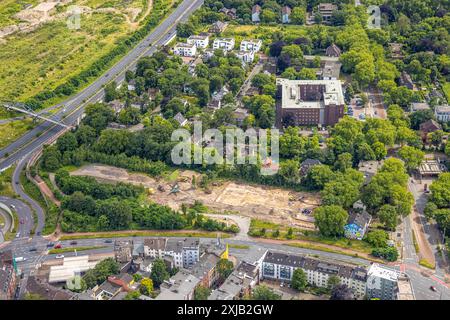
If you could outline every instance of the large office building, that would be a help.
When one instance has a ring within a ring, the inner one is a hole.
[[[277,78],[277,95],[276,112],[277,118],[276,123],[278,128],[290,126],[327,126],[336,124],[344,115],[344,96],[341,81],[337,80],[292,80],[281,78]]]

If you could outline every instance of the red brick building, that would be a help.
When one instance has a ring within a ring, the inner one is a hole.
[[[292,80],[277,78],[276,124],[278,128],[290,126],[327,126],[336,124],[344,115],[344,105],[345,105],[341,82],[338,80]]]

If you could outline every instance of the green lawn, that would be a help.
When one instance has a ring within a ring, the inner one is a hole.
[[[2,172],[0,172],[0,194],[4,196],[11,197],[13,197],[15,194],[14,190],[13,190],[11,182],[12,182],[12,175],[15,169],[15,165],[11,167]]]
[[[98,249],[106,248],[106,246],[82,246],[78,247],[70,247],[57,249],[53,249],[49,250],[48,254],[58,254],[76,251],[84,251]]]
[[[448,101],[450,101],[450,82],[447,82],[442,85],[442,86],[444,93]]]
[[[144,236],[153,237],[190,237],[213,238],[217,238],[217,232],[182,232],[160,231],[138,231],[134,232],[130,231],[131,232],[123,232],[119,233],[111,232],[104,232],[92,234],[82,235],[64,235],[59,239],[62,240],[89,239],[106,238],[131,237],[146,237]],[[220,233],[221,238],[228,238],[232,236],[224,233]]]
[[[26,132],[32,129],[35,125],[32,119],[26,119],[22,120],[13,121],[5,124],[0,124],[0,149],[4,148],[12,142],[16,140]],[[1,96],[1,89],[0,94]],[[1,52],[1,46],[0,49]],[[1,75],[1,70],[0,72]],[[1,65],[0,68],[1,69]]]

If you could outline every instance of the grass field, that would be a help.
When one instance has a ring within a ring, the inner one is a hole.
[[[70,247],[57,249],[53,249],[49,250],[48,254],[58,254],[76,251],[84,251],[97,249],[101,249],[107,247],[105,246],[84,246],[82,247]]]
[[[105,11],[95,11],[81,16],[81,28],[77,30],[70,30],[64,18],[59,19],[43,24],[36,30],[28,33],[16,33],[6,38],[6,42],[0,46],[0,100],[16,100],[23,101],[45,89],[53,89],[86,68],[115,47],[116,41],[132,33],[138,26],[131,23],[133,16],[132,11],[136,9],[143,14],[148,7],[149,0],[76,0],[69,4],[87,6],[94,10],[99,9],[112,8]],[[7,3],[17,3],[21,1],[5,0],[0,3],[0,22],[7,25],[17,23],[13,17],[20,6],[15,4],[10,7]],[[61,7],[56,11],[65,13],[65,7]],[[26,0],[26,3],[38,2]]]
[[[34,5],[38,3],[38,0],[2,0],[0,3],[0,28],[14,24],[20,22],[13,16],[23,9],[25,5],[30,4]]]
[[[129,232],[103,232],[92,234],[86,234],[76,235],[78,234],[70,235],[63,235],[60,240],[90,239],[105,238],[133,237],[192,237],[213,238],[217,238],[217,232],[199,232],[191,231],[182,232],[160,231],[131,231]],[[220,233],[221,238],[228,238],[232,236],[224,233]]]
[[[32,119],[26,119],[22,120],[13,121],[5,124],[0,124],[0,149],[1,149],[8,145],[17,139],[29,130],[33,128],[35,124],[34,124]]]
[[[444,93],[447,99],[447,101],[450,101],[450,82],[447,82],[442,85],[442,86]]]
[[[12,197],[16,194],[13,190],[11,182],[12,182],[12,175],[14,171],[15,167],[16,166],[13,166],[0,173],[0,194],[4,196],[11,197]]]

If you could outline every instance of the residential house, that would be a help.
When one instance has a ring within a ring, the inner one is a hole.
[[[176,120],[179,124],[181,126],[185,126],[188,122],[188,120],[179,112],[174,116],[174,120]]]
[[[283,6],[281,12],[282,17],[281,18],[283,24],[286,24],[290,23],[290,15],[292,11],[292,9],[288,6]]]
[[[193,43],[177,43],[174,48],[174,54],[176,55],[188,57],[193,57],[195,56],[197,52],[197,48],[195,44]]]
[[[367,274],[367,290],[366,294],[368,299],[395,300],[397,299],[398,290],[398,280],[400,275],[399,271],[380,265],[374,262],[370,267]]]
[[[423,141],[426,142],[428,141],[428,134],[442,129],[441,125],[439,123],[432,119],[429,120],[421,124],[419,130]]]
[[[121,293],[126,293],[132,290],[130,287],[134,282],[133,277],[129,274],[125,273],[118,276],[109,276],[107,280],[100,285],[95,286],[92,291],[92,297],[96,300],[112,300]]]
[[[321,162],[317,159],[313,159],[307,158],[309,159],[305,159],[300,165],[300,175],[304,177],[305,176],[308,174],[312,167],[316,166],[317,165],[321,165]]]
[[[262,272],[262,278],[290,282],[292,278],[294,271],[299,268],[305,272],[308,284],[319,287],[327,287],[328,283],[328,279],[332,276],[336,276],[340,279],[341,283],[347,285],[353,292],[356,297],[361,298],[365,295],[366,287],[367,273],[365,269],[341,264],[324,262],[319,260],[310,258],[305,256],[295,255],[291,255],[284,253],[269,251],[266,255],[263,261]]]
[[[366,207],[361,200],[357,200],[359,201],[355,202],[349,216],[347,224],[344,226],[345,236],[350,239],[362,240],[369,226],[372,219],[372,216],[367,212]]]
[[[404,70],[401,74],[399,81],[400,85],[403,86],[404,86],[411,90],[415,90],[416,88],[416,87],[410,75],[405,71]]]
[[[446,122],[450,121],[450,106],[446,105],[441,105],[443,106],[436,106],[435,109],[435,115],[437,120],[441,122]]]
[[[410,108],[410,112],[422,111],[429,110],[430,110],[430,107],[428,103],[424,102],[412,102]]]
[[[187,43],[190,44],[194,44],[197,48],[206,49],[209,45],[209,36],[207,35],[192,35],[187,39]]]
[[[197,262],[199,258],[199,238],[170,239],[162,238],[144,239],[144,256],[146,257],[164,259],[167,255],[173,259],[173,266],[180,268],[189,268]]]
[[[340,57],[340,56],[342,53],[341,49],[335,44],[333,42],[333,44],[328,47],[327,46],[326,52],[326,56],[331,57]]]
[[[46,300],[70,300],[75,294],[67,290],[61,289],[51,285],[44,280],[39,278],[35,276],[30,276],[27,281],[26,286],[26,290],[28,293],[37,295]]]
[[[252,7],[252,22],[257,23],[261,22],[260,21],[260,15],[262,11],[262,7],[257,4]]]
[[[160,293],[155,300],[193,300],[195,288],[199,285],[200,279],[197,278],[188,271],[186,270],[180,270],[176,275],[165,281],[160,287]]]
[[[244,121],[248,116],[249,114],[247,109],[240,108],[236,108],[233,113],[233,117],[236,121],[238,125],[242,125]]]
[[[242,62],[244,66],[246,64],[250,64],[254,61],[255,55],[254,51],[235,51],[234,53],[238,59],[239,58]]]
[[[13,264],[6,263],[0,262],[0,300],[10,300],[14,298],[16,287],[16,272]]]
[[[133,242],[132,240],[126,240],[124,241],[120,240],[116,240],[114,243],[114,248],[115,260],[120,263],[126,263],[132,260]]]
[[[224,14],[229,18],[232,20],[236,19],[237,17],[237,10],[234,8],[230,8],[230,9],[223,7],[223,8],[219,10],[219,12]]]
[[[144,256],[146,257],[157,258],[162,259],[165,254],[165,250],[166,246],[167,238],[150,238],[148,239],[144,239],[144,247],[143,245],[144,252]]]
[[[217,282],[219,279],[219,274],[216,267],[221,258],[214,253],[204,252],[201,256],[196,264],[192,267],[191,274],[200,280],[200,283],[202,286],[210,288],[217,284]]]
[[[262,41],[259,39],[251,39],[249,40],[242,40],[240,46],[240,51],[252,51],[256,52],[260,51],[260,50],[262,46]]]
[[[403,59],[404,57],[404,55],[402,51],[402,48],[404,45],[400,43],[389,43],[390,55],[391,58],[394,59]]]
[[[339,62],[327,61],[321,71],[321,78],[324,80],[338,80],[340,75],[340,71],[342,64]]]
[[[337,5],[330,3],[320,3],[317,8],[318,9],[318,13],[322,16],[323,22],[327,23],[331,21],[331,18],[334,12],[338,9]]]
[[[228,25],[229,24],[221,21],[217,21],[209,28],[209,32],[214,34],[218,34],[223,32],[226,28]]]
[[[225,51],[229,51],[233,50],[235,45],[235,41],[234,38],[216,38],[213,43],[213,48],[214,50],[221,49]]]
[[[208,300],[236,300],[240,299],[249,294],[254,287],[259,283],[260,278],[260,274],[258,266],[252,264],[245,261],[242,261],[239,265],[225,281],[220,287],[212,291],[211,295],[208,298]]]
[[[131,79],[128,83],[127,88],[130,91],[135,91],[136,87],[136,81],[135,79]]]
[[[378,171],[379,168],[381,168],[382,163],[378,161],[360,161],[358,165],[358,171],[362,173],[363,173],[365,180],[364,184],[368,184],[372,178]]]

